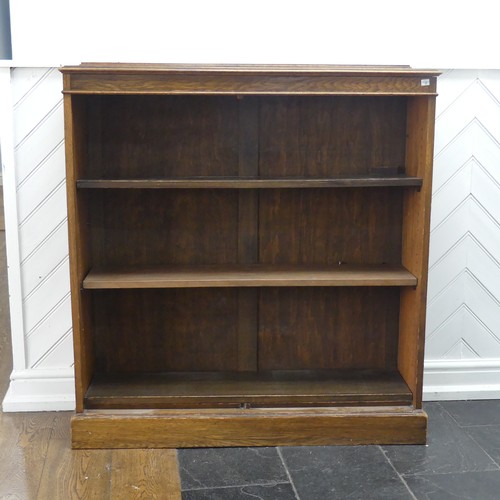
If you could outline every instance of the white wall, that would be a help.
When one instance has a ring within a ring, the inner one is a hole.
[[[500,71],[455,70],[446,72],[439,78],[436,135],[427,329],[426,369],[424,391],[426,399],[500,397]],[[68,409],[74,406],[67,242],[66,211],[64,184],[63,122],[60,73],[53,68],[0,69],[0,132],[5,191],[14,365],[11,384],[4,403],[4,410]]]
[[[415,2],[404,0],[300,0],[258,0],[248,1],[220,0],[188,0],[176,1],[154,0],[11,0],[11,10],[14,66],[53,66],[84,61],[183,62],[386,64],[409,64],[415,67],[476,68],[498,68],[498,6],[492,0],[422,0]]]
[[[439,95],[437,109],[431,227],[427,321],[425,390],[428,398],[478,398],[499,397],[500,387],[500,71],[460,71],[454,70],[441,75],[438,84]]]
[[[0,72],[0,133],[4,179],[5,214],[13,357],[13,369],[10,386],[4,402],[4,411],[39,409],[72,409],[74,405],[73,359],[71,329],[64,153],[64,141],[61,73],[56,68],[2,68]]]

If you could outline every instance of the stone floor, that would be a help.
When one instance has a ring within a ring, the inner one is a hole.
[[[500,401],[456,402],[426,403],[425,408],[429,416],[429,436],[427,446],[285,447],[281,448],[211,449],[186,449],[178,451],[178,456],[182,488],[182,499],[187,500],[234,500],[255,498],[265,500],[381,499],[386,500],[422,499],[443,500],[449,499],[500,500]]]

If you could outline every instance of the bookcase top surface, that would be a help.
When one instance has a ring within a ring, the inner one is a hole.
[[[172,64],[150,63],[101,63],[89,62],[74,66],[65,66],[60,69],[63,73],[147,73],[203,73],[268,75],[285,74],[289,75],[300,74],[316,74],[341,76],[342,75],[373,76],[438,76],[441,72],[431,69],[414,69],[406,65],[393,65],[389,66],[375,65],[346,65],[274,64]]]

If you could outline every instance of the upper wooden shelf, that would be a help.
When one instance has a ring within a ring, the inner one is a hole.
[[[220,188],[243,189],[266,188],[293,188],[376,187],[391,186],[398,187],[422,187],[422,179],[417,177],[410,177],[402,175],[387,177],[377,176],[369,177],[321,178],[248,178],[236,177],[232,178],[226,177],[216,178],[212,177],[208,178],[199,177],[195,178],[160,179],[82,179],[77,181],[77,188],[110,189],[117,189],[121,188],[132,189],[207,189]]]
[[[344,264],[337,266],[275,265],[261,264],[246,265],[234,264],[222,264],[220,265],[177,265],[140,268],[92,269],[83,281],[83,288],[89,289],[154,288],[193,288],[216,287],[264,287],[323,286],[333,287],[348,286],[417,286],[417,278],[402,266],[384,265],[350,265]]]
[[[69,66],[60,68],[65,77],[64,94],[222,94],[289,95],[436,95],[436,78],[440,73],[432,70],[415,70],[407,66],[340,66],[318,65],[194,65],[86,63],[79,66]]]

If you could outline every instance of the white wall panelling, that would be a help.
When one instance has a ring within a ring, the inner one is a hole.
[[[9,151],[12,164],[6,165],[5,192],[7,209],[16,214],[7,227],[9,272],[9,279],[12,296],[11,270],[19,275],[19,293],[10,300],[21,309],[19,320],[12,327],[13,344],[22,353],[14,357],[14,368],[9,389],[3,404],[4,411],[69,409],[74,407],[74,393],[72,369],[73,359],[72,349],[66,207],[62,94],[62,78],[56,68],[16,68],[12,70],[3,70],[6,89],[5,105],[11,116],[11,142],[4,147]],[[14,259],[14,243],[17,238],[18,249]]]
[[[446,72],[439,78],[432,216],[424,394],[427,399],[500,397],[500,71],[455,70]],[[74,404],[72,369],[73,365],[67,247],[66,205],[64,181],[63,114],[60,92],[62,85],[59,72],[52,68],[17,68],[11,71],[3,68],[0,74],[2,160],[4,175],[13,343],[14,347],[14,371],[3,409],[11,411],[72,408]]]
[[[500,398],[500,70],[485,71],[455,70],[446,72],[439,78],[438,87],[439,95],[437,108],[431,230],[424,395],[428,399]]]

